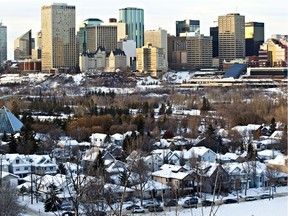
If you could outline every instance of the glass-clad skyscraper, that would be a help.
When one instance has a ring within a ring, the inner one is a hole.
[[[176,36],[180,36],[180,33],[195,33],[195,35],[199,35],[200,33],[200,21],[198,20],[192,20],[188,19],[186,20],[180,21],[176,21]]]
[[[0,21],[0,64],[4,61],[8,60],[7,59],[7,27],[3,25],[2,24]]]
[[[129,7],[127,8],[119,9],[119,22],[124,23],[126,23],[126,33],[128,37],[128,39],[133,40],[136,42],[136,47],[139,48],[143,46],[144,42],[144,10],[139,8],[135,8]]]

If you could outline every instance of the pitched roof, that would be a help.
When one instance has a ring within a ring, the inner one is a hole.
[[[0,133],[5,133],[3,132],[9,133],[13,133],[17,131],[20,131],[23,126],[23,124],[14,114],[10,112],[11,111],[4,106],[0,109]]]

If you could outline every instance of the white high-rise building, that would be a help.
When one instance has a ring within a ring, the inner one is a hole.
[[[223,64],[223,61],[230,61],[235,59],[244,58],[245,58],[245,16],[243,16],[238,13],[231,13],[226,15],[220,16],[218,17],[219,37],[218,39],[219,43],[219,58],[220,68]]]
[[[59,3],[55,3],[48,6],[43,6],[41,14],[42,46],[42,70],[45,71],[61,69],[74,69],[76,65],[76,52],[75,29],[75,6],[71,6],[66,4]]]
[[[153,30],[145,31],[144,34],[144,44],[153,44],[151,45],[155,47],[162,48],[164,51],[164,58],[166,70],[165,68],[166,71],[168,67],[168,52],[167,35],[167,31],[163,29],[160,28],[159,30]]]

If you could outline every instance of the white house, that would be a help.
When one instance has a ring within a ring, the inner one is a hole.
[[[107,136],[106,134],[100,133],[95,133],[91,135],[90,138],[92,146],[102,147],[106,147],[105,144],[105,139]]]
[[[31,171],[32,164],[25,160],[25,156],[24,155],[20,156],[19,154],[5,154],[6,158],[9,163],[9,172],[19,176],[22,177],[23,177],[30,173]]]
[[[149,170],[154,171],[155,171],[159,170],[162,165],[163,165],[164,161],[162,157],[161,157],[157,154],[153,154],[145,157],[143,157],[144,162],[148,165],[149,169]]]
[[[29,160],[32,164],[32,169],[33,173],[38,174],[56,174],[57,172],[57,166],[55,158],[51,158],[49,155],[29,155]]]
[[[193,147],[189,150],[191,154],[191,157],[196,157],[198,161],[204,162],[208,162],[213,163],[216,161],[216,153],[210,149],[203,146],[199,146],[201,147]]]
[[[19,177],[17,175],[11,174],[12,173],[2,171],[1,178],[2,178],[1,180],[0,178],[1,182],[5,183],[9,183],[11,185],[16,186],[18,185],[18,181]]]

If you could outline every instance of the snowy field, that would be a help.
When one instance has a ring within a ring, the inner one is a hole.
[[[149,212],[145,208],[145,213],[141,214],[136,214],[140,216],[142,215],[177,216],[288,216],[288,198],[287,194],[288,190],[288,187],[278,187],[276,193],[278,197],[270,200],[269,199],[259,200],[247,202],[243,202],[232,204],[228,204],[218,205],[214,206],[213,212],[216,213],[210,215],[211,207],[201,207],[190,209],[186,209],[181,206],[185,200],[179,200],[179,204],[178,208],[172,207],[165,207],[165,212],[158,212],[155,214]],[[27,212],[22,216],[32,216],[36,215],[40,216],[45,215],[56,215],[51,212],[47,213],[44,212],[44,206],[42,202],[35,203],[35,199],[33,205],[30,204],[30,196],[25,196],[23,201],[21,196],[18,201],[22,204],[21,205],[26,206]],[[251,189],[247,192],[249,196],[258,196],[264,192],[262,188],[256,189]],[[229,196],[224,199],[231,198],[236,198],[232,196]],[[128,215],[132,215],[129,210]],[[128,205],[124,204],[124,208]],[[212,197],[206,197],[210,199]]]

